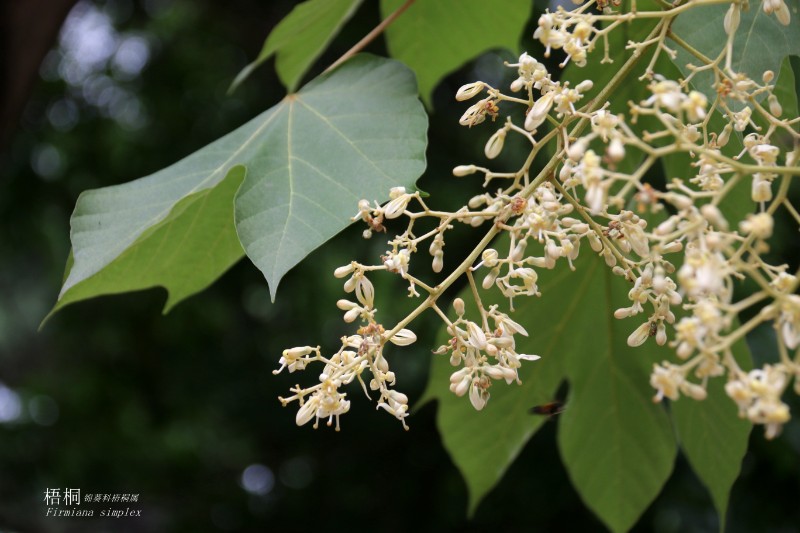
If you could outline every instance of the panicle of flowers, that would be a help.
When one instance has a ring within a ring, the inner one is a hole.
[[[374,306],[374,286],[365,274],[369,269],[356,262],[337,268],[334,274],[337,278],[347,278],[343,289],[348,293],[353,293],[356,301],[341,298],[335,305],[344,312],[344,322],[361,324],[353,334],[341,338],[341,348],[328,358],[322,355],[320,347],[303,346],[285,350],[279,362],[281,366],[275,374],[287,369],[290,373],[305,369],[310,363],[319,362],[324,363],[318,384],[304,388],[297,385],[290,390],[295,394],[278,400],[285,406],[294,401],[300,405],[295,419],[298,425],[303,425],[312,420],[316,429],[320,419],[327,419],[327,425],[332,426],[334,419],[337,432],[340,427],[339,417],[350,410],[350,402],[341,388],[357,379],[368,399],[372,390],[379,394],[378,406],[397,418],[407,430],[405,419],[408,415],[408,398],[393,388],[397,381],[383,353],[387,341],[403,347],[412,343],[417,339],[413,331],[403,328],[388,334],[375,317],[377,310]]]
[[[431,308],[445,324],[450,339],[433,353],[450,358],[450,390],[481,411],[488,403],[493,382],[519,383],[521,362],[540,358],[518,352],[519,339],[530,334],[511,316],[516,298],[540,296],[539,272],[557,268],[576,269],[585,254],[600,256],[613,274],[627,280],[627,304],[613,311],[615,318],[632,322],[627,344],[633,348],[653,343],[674,349],[675,359],[654,364],[649,382],[655,390],[654,401],[707,398],[709,379],[726,378],[725,390],[745,419],[765,426],[767,438],[777,436],[791,414],[781,397],[790,386],[800,395],[800,302],[798,272],[790,273],[788,265],[769,263],[765,258],[774,231],[776,210],[783,209],[799,225],[800,215],[786,196],[793,176],[800,175],[799,117],[786,117],[769,70],[757,81],[733,69],[732,44],[709,63],[692,67],[684,80],[673,80],[654,72],[659,54],[676,55],[664,42],[673,19],[690,6],[673,6],[647,16],[659,20],[647,40],[628,43],[632,61],[655,49],[644,75],[648,96],[628,103],[629,113],[611,112],[614,87],[600,87],[591,100],[584,97],[595,89],[589,79],[573,85],[550,73],[544,63],[524,52],[509,67],[517,72],[507,91],[480,80],[465,85],[456,92],[457,101],[476,101],[467,107],[458,123],[471,128],[502,118],[483,149],[489,161],[501,155],[509,135],[519,135],[531,148],[519,170],[504,173],[474,163],[454,167],[454,177],[481,176],[485,189],[452,213],[429,208],[419,193],[393,187],[386,205],[360,200],[355,218],[365,223],[364,238],[389,231],[387,226],[408,220],[404,230],[387,241],[386,251],[373,266],[354,262],[336,270],[335,276],[346,279],[344,289],[356,297],[337,302],[345,321],[359,326],[332,356],[323,357],[321,348],[305,346],[284,351],[280,368],[293,372],[318,361],[324,365],[318,384],[308,388],[295,387],[283,404],[298,400],[297,424],[326,419],[329,425],[351,407],[342,387],[357,379],[366,393],[379,392],[378,406],[404,422],[408,412],[408,398],[393,389],[396,381],[384,353],[387,342],[405,346],[417,338],[406,326],[424,311]],[[602,62],[609,62],[608,35],[638,18],[636,12],[617,12],[618,1],[594,0],[568,12],[562,6],[541,16],[534,34],[550,53],[565,54],[561,65],[585,66],[599,38],[606,49]],[[434,276],[443,272],[446,234],[458,224],[487,228],[482,243],[438,283],[426,282],[411,271],[420,265],[413,255],[427,247]],[[387,329],[377,321],[373,286],[366,276],[381,271],[400,277],[408,286],[408,297],[421,299],[417,308],[393,327]],[[733,349],[748,333],[765,323],[775,327],[780,359],[751,371],[739,366]],[[687,175],[669,176],[661,189],[649,180],[661,158],[681,155],[691,161]],[[454,320],[438,304],[441,295],[459,276],[467,277],[473,302],[469,307],[460,297],[453,301]],[[739,26],[741,3],[732,2],[723,23],[730,44]],[[764,0],[762,9],[788,25],[789,13],[784,0]],[[481,292],[495,290],[508,300],[508,309],[482,303]],[[554,155],[543,168],[534,170],[535,158],[546,145]],[[737,283],[751,281],[759,289],[737,300]],[[703,71],[713,72],[713,87],[693,86]],[[510,106],[522,106],[524,119],[512,119]],[[744,310],[754,317],[742,324],[738,318]],[[634,127],[647,118],[647,132]],[[494,238],[504,234],[503,250]]]
[[[493,380],[505,380],[508,385],[514,382],[520,383],[518,372],[523,360],[533,361],[541,358],[536,355],[518,354],[515,348],[515,335],[529,336],[527,331],[506,314],[498,311],[497,306],[492,306],[487,310],[480,308],[482,317],[480,324],[465,318],[465,304],[461,298],[456,298],[453,303],[458,320],[448,323],[447,330],[452,336],[447,344],[441,346],[433,353],[438,354],[449,354],[450,364],[459,368],[450,376],[450,390],[459,397],[468,394],[470,402],[477,411],[484,408],[490,397],[489,389]],[[488,328],[489,320],[493,323],[493,328]]]
[[[538,294],[537,269],[555,267],[557,258],[566,257],[572,270],[584,238],[594,253],[601,255],[613,272],[632,283],[627,295],[630,305],[614,311],[616,319],[639,319],[627,340],[630,346],[642,346],[652,337],[656,344],[672,346],[680,363],[655,364],[651,380],[658,401],[683,395],[700,400],[706,397],[708,379],[728,375],[728,393],[740,406],[740,413],[754,423],[766,425],[768,437],[776,436],[789,415],[779,396],[793,379],[799,392],[800,355],[788,355],[800,345],[800,311],[796,277],[786,272],[787,265],[770,265],[762,259],[773,231],[775,210],[785,205],[797,223],[800,217],[786,199],[789,181],[796,174],[800,137],[792,127],[800,118],[782,118],[783,109],[773,88],[774,74],[766,71],[759,82],[731,69],[725,58],[694,70],[687,80],[669,80],[648,69],[650,95],[641,102],[630,102],[630,117],[610,112],[606,102],[578,107],[583,93],[591,89],[591,84],[576,87],[577,98],[568,98],[563,82],[555,81],[544,65],[526,53],[509,66],[518,70],[510,92],[528,91],[527,102],[476,81],[498,105],[504,102],[528,105],[522,129],[508,118],[502,134],[513,132],[528,136],[534,155],[545,142],[557,142],[556,171],[531,180],[528,167],[505,175],[472,165],[455,168],[456,176],[482,172],[486,183],[497,178],[513,178],[510,187],[474,197],[469,206],[484,205],[493,212],[494,225],[509,234],[511,244],[507,255],[488,247],[473,270],[484,267],[483,289],[496,285],[510,298]],[[578,66],[583,65],[596,40],[632,16],[605,6],[603,18],[586,12],[585,6],[570,13],[562,8],[540,17],[535,35],[546,47],[546,54],[560,49]],[[772,322],[779,334],[781,361],[755,372],[756,386],[747,385],[747,408],[733,392],[746,375],[733,358],[733,345],[762,322]],[[644,180],[660,157],[679,153],[689,155],[695,175],[671,177],[663,191]],[[732,190],[749,186],[753,208],[749,213],[727,209]],[[715,72],[714,100],[701,88],[690,88],[689,82],[701,69]],[[734,285],[749,277],[763,289],[739,301],[734,301]],[[645,160],[634,171],[620,172],[619,163],[632,153]],[[649,46],[674,54],[657,38],[627,46],[639,53]],[[632,127],[643,116],[654,118],[659,127],[637,134]],[[737,315],[749,307],[762,308],[751,321],[740,326]],[[736,32],[738,3],[725,19],[725,31]],[[741,153],[732,153],[726,147],[735,135],[743,135]],[[711,112],[724,119],[721,129],[711,129]],[[644,213],[658,214],[662,220],[649,228]],[[783,17],[778,1],[764,11]],[[778,136],[792,139],[787,150],[774,141]],[[452,382],[454,392],[467,392],[460,379]],[[496,137],[487,156],[499,153]],[[566,131],[581,131],[580,124],[591,131],[574,136]],[[475,373],[476,385],[492,383]],[[551,131],[538,132],[549,121]],[[771,387],[757,386],[767,380]],[[473,219],[478,224],[490,218]]]

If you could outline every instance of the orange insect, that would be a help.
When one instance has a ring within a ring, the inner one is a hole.
[[[563,403],[558,401],[554,401],[543,404],[535,406],[531,408],[529,412],[533,414],[548,416],[553,416],[558,414],[564,411],[565,407]]]

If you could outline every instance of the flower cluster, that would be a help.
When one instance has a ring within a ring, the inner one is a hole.
[[[279,398],[284,406],[295,400],[301,405],[296,416],[297,425],[303,425],[314,419],[316,428],[320,419],[326,419],[329,426],[336,420],[336,430],[340,429],[339,416],[349,411],[350,401],[345,399],[347,394],[339,391],[341,387],[357,380],[369,399],[371,390],[379,393],[378,405],[402,422],[404,427],[408,429],[404,419],[408,416],[408,398],[403,394],[391,388],[396,384],[396,378],[383,354],[384,345],[388,342],[402,346],[413,343],[417,338],[411,330],[401,329],[388,336],[382,325],[375,320],[374,287],[366,276],[364,268],[355,262],[335,270],[335,277],[348,278],[344,285],[345,292],[356,294],[356,302],[345,299],[338,300],[337,305],[344,313],[344,322],[351,323],[357,321],[363,325],[357,329],[356,333],[342,338],[340,349],[329,357],[322,356],[320,347],[303,346],[284,350],[276,375],[286,368],[290,373],[305,369],[311,362],[323,362],[324,366],[318,384],[307,388],[295,387],[290,390],[295,394],[286,398]],[[362,376],[366,371],[371,377],[367,386]]]
[[[490,398],[489,388],[493,380],[504,380],[509,384],[515,381],[520,384],[518,373],[522,360],[534,361],[541,357],[534,355],[518,354],[515,350],[515,335],[529,336],[527,331],[506,314],[498,311],[496,306],[492,306],[483,314],[482,325],[465,319],[465,304],[461,298],[457,298],[452,302],[458,318],[455,322],[449,323],[446,330],[453,336],[447,344],[439,347],[434,354],[450,354],[450,365],[462,367],[450,376],[450,390],[458,396],[464,396],[468,391],[470,402],[476,410],[481,410]],[[494,329],[487,329],[488,319],[492,321]]]
[[[602,88],[590,101],[584,97],[595,88],[589,79],[575,84],[554,78],[544,63],[525,53],[508,66],[517,72],[508,93],[481,80],[462,86],[455,95],[459,102],[473,101],[458,121],[469,128],[496,121],[508,106],[523,106],[525,118],[515,122],[509,114],[484,145],[489,161],[502,154],[508,135],[519,135],[530,144],[530,152],[517,172],[498,172],[471,163],[453,168],[455,177],[481,176],[486,189],[453,213],[430,209],[418,193],[395,187],[384,206],[361,200],[355,219],[366,223],[365,237],[387,232],[387,223],[407,218],[406,230],[387,241],[387,250],[376,265],[349,264],[334,272],[357,301],[339,300],[345,322],[360,324],[354,335],[342,339],[340,351],[325,359],[319,348],[303,347],[285,351],[280,365],[292,372],[318,360],[325,365],[317,386],[296,389],[282,402],[299,401],[298,423],[337,418],[351,406],[339,388],[357,378],[365,392],[379,391],[378,405],[403,422],[408,413],[407,397],[392,389],[396,381],[383,354],[387,343],[407,345],[417,338],[406,326],[428,308],[440,316],[451,338],[433,353],[447,356],[455,369],[450,378],[450,390],[480,410],[487,404],[494,381],[519,382],[520,362],[540,359],[517,352],[518,336],[529,336],[524,327],[510,318],[515,298],[541,295],[538,280],[541,269],[576,268],[581,250],[601,257],[612,272],[628,281],[627,305],[613,311],[615,318],[632,322],[627,344],[634,348],[652,342],[675,349],[675,360],[655,364],[649,381],[656,391],[654,400],[706,399],[709,379],[725,377],[725,390],[738,407],[741,416],[766,427],[767,438],[775,437],[791,414],[781,397],[794,379],[794,390],[800,395],[800,303],[798,274],[764,259],[774,230],[776,210],[783,209],[799,224],[800,216],[786,196],[793,175],[799,175],[800,136],[795,129],[800,117],[784,117],[772,71],[763,73],[759,82],[731,68],[732,45],[708,65],[694,66],[685,80],[671,80],[653,71],[659,53],[675,54],[664,42],[672,20],[685,5],[647,14],[659,21],[646,40],[627,43],[634,52],[626,65],[633,64],[650,47],[656,50],[646,70],[648,97],[628,104],[629,115],[611,112],[614,84]],[[615,13],[616,2],[588,2],[571,12],[561,8],[540,17],[535,34],[547,50],[566,54],[561,65],[585,66],[599,38],[604,43],[608,60],[608,33],[636,18],[636,13]],[[445,235],[458,223],[474,227],[489,226],[480,245],[435,287],[412,275],[413,256],[427,245],[433,273],[443,272]],[[422,299],[417,309],[390,329],[376,322],[373,288],[366,275],[377,270],[392,273],[407,282],[409,296]],[[775,326],[780,360],[750,371],[741,368],[732,351],[747,333],[765,323]],[[690,159],[689,175],[671,176],[661,190],[648,180],[649,172],[662,157],[678,155]],[[460,275],[467,278],[475,304],[468,319],[463,299],[453,301],[455,320],[438,306],[440,296]],[[784,0],[764,0],[762,9],[787,25],[790,16]],[[508,312],[482,303],[480,290],[498,290],[508,301]],[[731,39],[738,26],[741,3],[733,3],[723,24]],[[700,71],[714,72],[712,89],[689,85]],[[533,161],[546,145],[554,155],[545,167],[534,173]],[[737,300],[737,283],[748,279],[759,289]],[[433,229],[417,234],[414,226],[419,219],[433,220]],[[507,249],[499,250],[494,237],[506,236]],[[753,318],[741,325],[738,317],[746,309]],[[603,10],[602,16],[588,11],[593,4]],[[751,203],[742,208],[742,189]],[[361,375],[368,370],[371,377],[367,386]],[[636,125],[647,120],[647,131]]]

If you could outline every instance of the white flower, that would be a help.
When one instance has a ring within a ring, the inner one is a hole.
[[[769,14],[775,13],[776,17],[781,24],[785,26],[789,25],[791,18],[790,12],[784,0],[763,0],[762,7],[764,13]]]
[[[400,346],[406,346],[411,344],[417,340],[416,336],[411,330],[407,329],[401,329],[393,336],[389,340],[394,344]]]
[[[686,112],[690,122],[698,122],[703,120],[706,115],[706,110],[708,102],[706,96],[702,93],[698,91],[691,91],[686,99],[681,104],[681,108]]]
[[[750,234],[759,239],[768,239],[772,234],[774,225],[773,216],[766,212],[755,214],[748,214],[745,220],[739,223],[739,227],[742,232],[749,235]]]
[[[300,408],[296,416],[296,422],[298,426],[304,425],[314,417],[316,420],[314,426],[315,430],[317,428],[319,419],[328,418],[327,426],[331,426],[335,417],[336,421],[336,430],[339,431],[339,416],[348,412],[350,407],[350,402],[344,399],[347,394],[338,392],[339,383],[334,380],[328,379],[323,381],[320,387],[313,394]]]
[[[397,188],[393,188],[390,194],[391,201],[384,207],[384,215],[386,219],[392,219],[397,218],[403,214],[413,195],[405,193],[405,189],[401,187]]]
[[[525,120],[524,124],[525,130],[532,131],[539,127],[545,120],[554,102],[555,92],[549,92],[538,99],[528,113]]]
[[[646,341],[649,336],[650,329],[652,324],[648,321],[643,323],[632,332],[627,339],[627,344],[632,347],[636,347],[642,345]]]
[[[290,373],[294,372],[296,370],[301,370],[305,368],[306,362],[304,357],[316,351],[319,356],[319,347],[314,348],[309,346],[303,346],[284,350],[278,364],[282,366],[277,370],[273,371],[273,374],[277,374],[287,367]]]
[[[476,410],[482,410],[485,406],[490,396],[490,395],[487,389],[492,384],[487,378],[483,377],[482,378],[474,377],[471,383],[469,391],[469,398],[471,403]]]
[[[384,261],[385,268],[391,272],[399,273],[403,277],[407,272],[411,254],[410,250],[404,248],[397,252],[387,252]]]
[[[681,91],[680,86],[676,81],[670,80],[664,80],[652,83],[648,87],[653,94],[643,103],[646,105],[656,104],[658,106],[663,107],[674,113],[678,112],[686,95]]]
[[[505,128],[501,128],[490,137],[485,146],[485,154],[488,159],[494,159],[501,153],[504,143],[505,138],[507,133]]]
[[[355,289],[356,296],[358,300],[364,307],[372,309],[374,306],[374,288],[371,282],[363,275],[358,278],[356,282]]]
[[[789,349],[796,349],[800,343],[800,296],[794,294],[785,296],[781,299],[780,304],[781,313],[778,319],[779,329],[782,338],[784,342]]]
[[[464,85],[460,87],[456,94],[456,100],[461,101],[469,100],[481,92],[482,92],[485,87],[486,86],[484,82],[479,81]]]
[[[665,397],[674,401],[679,399],[679,388],[684,380],[684,376],[679,367],[666,362],[662,365],[655,365],[650,379],[651,386],[657,390],[657,394],[653,399],[654,402],[659,402]]]

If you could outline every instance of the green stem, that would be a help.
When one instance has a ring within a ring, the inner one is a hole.
[[[338,59],[328,67],[323,72],[331,71],[361,51],[379,35],[398,17],[416,1],[414,0],[406,0],[406,2],[402,5],[379,24],[363,38],[346,52]]]

